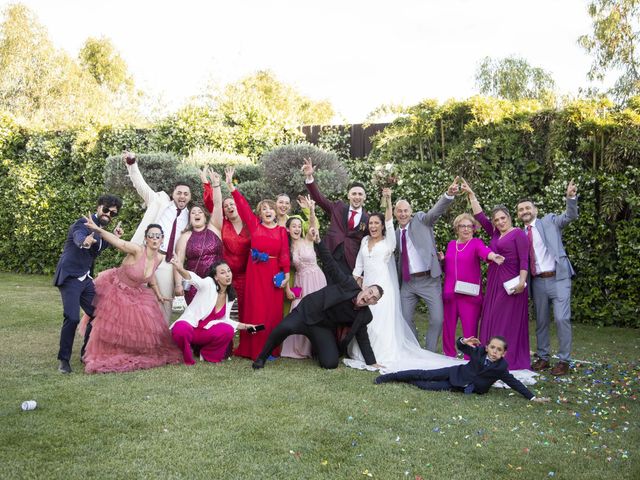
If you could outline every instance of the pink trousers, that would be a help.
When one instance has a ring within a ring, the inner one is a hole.
[[[476,297],[471,297],[459,294],[454,294],[454,298],[450,299],[445,299],[443,303],[444,313],[442,337],[443,345],[443,351],[445,355],[453,357],[457,355],[455,343],[456,337],[457,321],[459,317],[462,325],[463,336],[467,338],[478,335],[478,323],[482,307],[482,302]],[[469,359],[466,355],[464,359]]]
[[[200,324],[196,329],[186,321],[179,321],[172,327],[172,336],[174,341],[182,351],[185,364],[192,365],[195,363],[192,353],[191,345],[200,346],[200,356],[206,361],[214,363],[224,360],[229,344],[233,339],[235,331],[233,327],[225,323],[219,323],[212,326],[208,329],[201,328]]]

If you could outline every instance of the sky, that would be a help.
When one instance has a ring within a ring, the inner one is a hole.
[[[374,109],[383,104],[415,104],[424,99],[463,99],[476,94],[474,75],[479,63],[486,56],[497,58],[515,55],[551,73],[560,94],[576,94],[579,87],[594,86],[585,79],[592,60],[577,43],[577,37],[592,31],[586,0],[385,0],[325,0],[313,2],[301,0],[179,0],[22,0],[46,27],[54,44],[75,57],[88,37],[108,37],[126,61],[138,87],[161,98],[168,111],[175,110],[211,85],[221,86],[260,70],[271,70],[278,78],[314,100],[329,100],[339,115],[336,119],[358,124]],[[0,0],[0,9],[14,2]]]

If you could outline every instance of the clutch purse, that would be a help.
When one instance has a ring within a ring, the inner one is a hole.
[[[506,291],[508,295],[510,295],[514,294],[514,290],[516,286],[520,283],[520,278],[521,277],[517,276],[503,283],[503,286]],[[527,285],[525,281],[525,289]]]
[[[302,296],[302,288],[298,286],[294,286],[290,288],[296,299],[300,299]]]
[[[285,276],[284,272],[281,271],[274,275],[273,280],[274,285],[276,288],[280,288],[284,282]]]
[[[458,280],[455,282],[454,291],[456,293],[472,296],[478,296],[480,292],[480,285],[478,284]]]

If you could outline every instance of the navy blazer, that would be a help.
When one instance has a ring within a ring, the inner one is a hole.
[[[535,396],[532,392],[509,372],[507,362],[503,357],[498,361],[485,366],[485,360],[487,356],[485,347],[471,347],[461,342],[463,337],[459,337],[456,343],[458,349],[470,357],[469,363],[462,365],[450,367],[449,380],[452,385],[458,387],[463,388],[473,382],[475,393],[482,394],[487,393],[495,381],[500,380],[529,400]]]
[[[93,264],[99,253],[109,246],[107,242],[103,241],[98,233],[94,233],[94,237],[97,241],[89,248],[82,248],[82,244],[86,237],[93,232],[86,227],[86,221],[82,218],[71,225],[68,232],[63,251],[59,259],[56,270],[54,280],[54,285],[58,286],[62,285],[67,277],[72,277],[76,278],[81,277],[91,270]],[[98,220],[95,214],[91,214],[94,221],[98,225]]]

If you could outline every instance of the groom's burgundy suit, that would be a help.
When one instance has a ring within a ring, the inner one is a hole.
[[[312,198],[323,210],[329,214],[331,218],[328,230],[323,239],[323,241],[344,272],[351,274],[355,266],[355,263],[362,239],[368,234],[368,221],[369,217],[363,207],[362,211],[362,215],[358,224],[352,229],[348,229],[348,224],[350,205],[340,200],[334,201],[328,200],[319,190],[315,181],[305,184]]]

